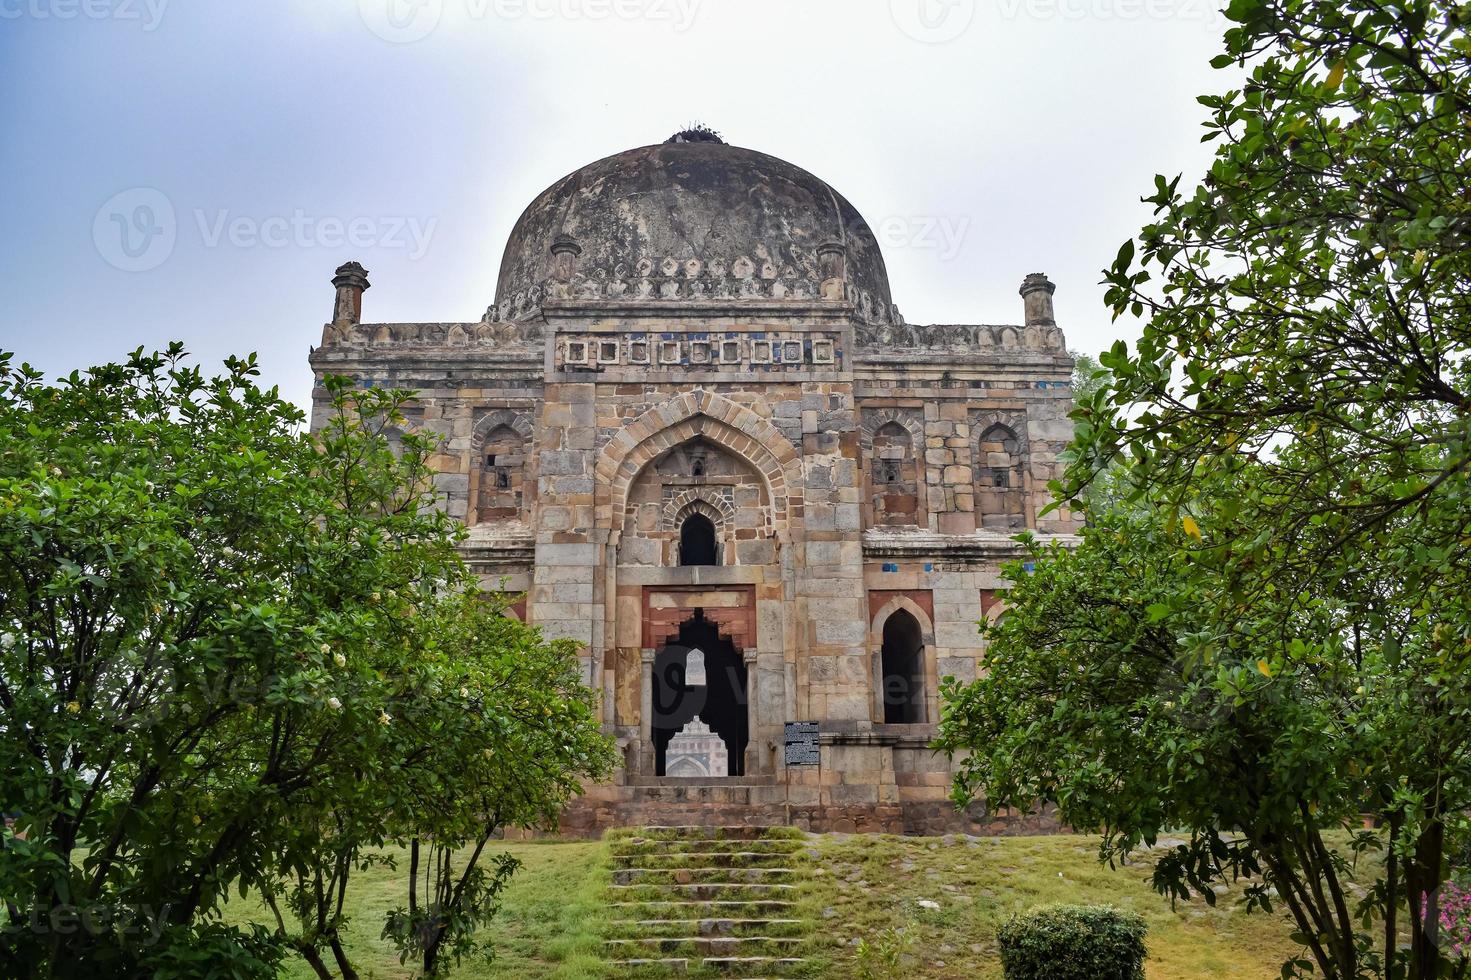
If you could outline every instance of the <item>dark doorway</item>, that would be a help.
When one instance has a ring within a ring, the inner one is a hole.
[[[655,659],[652,682],[652,730],[658,777],[666,774],[666,750],[672,737],[694,718],[698,718],[722,740],[728,755],[728,775],[744,775],[744,754],[748,743],[747,674],[743,656],[730,640],[721,634],[716,623],[706,619],[702,610],[696,610],[694,616],[682,624],[677,635],[668,638]],[[695,648],[704,653],[706,684],[692,687],[685,681],[688,653]]]
[[[918,621],[912,614],[902,609],[895,611],[884,623],[881,657],[883,721],[890,724],[916,724],[925,722],[925,703],[926,699],[922,632]]]
[[[680,566],[714,566],[719,564],[715,528],[711,520],[700,514],[690,514],[681,525],[680,544]]]

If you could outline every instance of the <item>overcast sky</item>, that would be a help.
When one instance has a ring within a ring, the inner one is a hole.
[[[896,303],[910,322],[1019,322],[1021,277],[1042,270],[1057,283],[1057,317],[1074,349],[1098,351],[1136,326],[1110,322],[1097,281],[1121,242],[1144,223],[1154,173],[1202,175],[1207,162],[1195,96],[1227,87],[1208,66],[1226,27],[1207,0],[149,0],[0,0],[0,346],[54,374],[180,339],[209,367],[229,353],[259,352],[265,379],[302,404],[311,384],[305,357],[331,312],[333,268],[356,258],[371,271],[365,321],[477,321],[492,300],[501,252],[514,219],[537,193],[565,173],[615,151],[660,141],[693,120],[713,126],[730,142],[777,155],[818,174],[850,199],[881,236]]]

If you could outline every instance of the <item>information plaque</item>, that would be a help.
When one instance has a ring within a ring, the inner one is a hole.
[[[816,766],[820,764],[819,732],[819,722],[786,722],[785,727],[785,766]]]

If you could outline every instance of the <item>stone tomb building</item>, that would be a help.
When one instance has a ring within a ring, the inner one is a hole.
[[[1026,824],[1005,814],[956,813],[948,802],[948,763],[926,747],[936,731],[940,677],[974,678],[984,662],[976,621],[998,614],[999,565],[1017,551],[1012,534],[1071,535],[1076,519],[1065,509],[1038,517],[1070,434],[1070,358],[1053,316],[1053,285],[1040,273],[1022,280],[1019,324],[912,326],[895,308],[877,240],[861,214],[829,184],[790,163],[693,131],[597,161],[557,181],[524,210],[505,249],[494,303],[477,323],[365,323],[361,315],[367,272],[354,262],[337,270],[335,311],[310,359],[314,372],[418,390],[410,423],[443,439],[434,463],[451,512],[470,528],[464,555],[489,586],[525,594],[514,610],[546,633],[582,644],[587,683],[602,691],[605,727],[618,738],[625,764],[611,784],[593,787],[564,816],[564,829],[580,833],[634,823],[790,822],[813,829],[992,832]],[[818,765],[786,764],[785,725],[818,722]],[[319,385],[314,424],[327,410]]]

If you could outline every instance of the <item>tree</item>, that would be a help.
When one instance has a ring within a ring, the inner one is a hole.
[[[1074,363],[1071,385],[1075,401],[1082,403],[1090,402],[1098,391],[1106,387],[1108,379],[1108,373],[1090,353],[1070,350]]]
[[[476,590],[455,549],[458,530],[433,501],[425,439],[409,435],[396,457],[383,434],[409,393],[355,388],[340,378],[325,381],[337,411],[320,437],[303,434],[300,411],[254,384],[254,359],[230,359],[222,376],[206,380],[178,346],[48,383],[0,355],[0,749],[0,799],[20,816],[0,855],[0,888],[14,906],[3,952],[7,976],[267,976],[289,943],[323,973],[321,951],[329,951],[345,976],[352,970],[340,943],[341,901],[307,933],[225,926],[218,917],[231,892],[279,895],[284,882],[348,880],[340,866],[414,831],[466,835],[472,817],[457,798],[461,773],[516,772],[537,785],[542,812],[608,768],[611,749],[597,731],[591,694],[568,682],[570,652],[517,625],[486,623],[462,663],[457,629]],[[570,751],[547,752],[545,714],[533,717],[527,691],[544,683],[540,704],[557,707]],[[528,820],[532,809],[517,802],[507,817]]]
[[[1467,731],[1471,575],[1471,335],[1467,187],[1471,171],[1471,54],[1465,5],[1423,1],[1387,7],[1372,0],[1232,0],[1225,52],[1213,64],[1246,69],[1245,84],[1199,101],[1210,111],[1204,139],[1218,143],[1214,162],[1200,187],[1181,192],[1179,178],[1155,177],[1155,218],[1105,272],[1112,311],[1144,317],[1143,335],[1132,350],[1121,342],[1100,357],[1109,383],[1078,400],[1076,457],[1057,493],[1086,507],[1099,473],[1127,478],[1115,513],[1095,507],[1078,553],[1039,556],[1036,577],[1018,577],[1012,612],[991,640],[991,676],[967,691],[952,687],[945,743],[980,748],[958,783],[962,796],[982,789],[996,802],[1053,799],[1070,822],[1106,830],[1105,855],[1124,856],[1172,820],[1194,832],[1179,860],[1162,864],[1161,888],[1180,894],[1257,862],[1295,918],[1311,964],[1326,976],[1437,977],[1445,967],[1437,947],[1437,892],[1446,875],[1445,844],[1463,834],[1471,802]],[[1320,848],[1322,829],[1352,824],[1361,812],[1377,817],[1384,833],[1355,837],[1356,847],[1387,846],[1384,874],[1365,903],[1379,940],[1341,894],[1338,858]],[[1049,720],[1030,749],[1002,735],[1031,727],[1035,711]],[[1101,799],[1104,775],[1116,779],[1117,804]],[[1129,765],[1122,745],[1156,757]],[[1076,604],[1042,595],[1047,581]],[[1408,950],[1398,956],[1402,923],[1408,923]]]
[[[1103,513],[1121,505],[1128,489],[1123,484],[1125,468],[1118,460],[1112,460],[1098,471],[1090,474],[1089,480],[1079,491],[1083,511],[1090,513]],[[1091,405],[1112,382],[1111,373],[1090,354],[1075,351],[1070,353],[1075,361],[1071,383],[1075,408]],[[1062,456],[1070,464],[1078,458],[1077,450],[1071,447]]]
[[[465,594],[447,605],[419,657],[430,668],[402,687],[391,726],[401,743],[389,756],[397,765],[389,785],[351,783],[351,797],[334,799],[334,822],[317,848],[330,854],[331,861],[302,865],[264,889],[281,931],[324,978],[333,975],[320,951],[329,950],[342,977],[356,976],[338,939],[345,921],[344,900],[353,872],[386,859],[370,850],[392,843],[408,849],[405,877],[407,905],[390,911],[382,930],[407,959],[414,956],[427,977],[449,971],[445,951],[455,963],[474,952],[491,952],[475,935],[498,911],[497,897],[520,864],[508,855],[495,856],[485,867],[485,848],[502,828],[543,826],[578,789],[579,775],[605,776],[609,770],[609,748],[597,725],[596,698],[582,683],[574,643],[546,643],[532,630],[504,614],[505,598]]]
[[[1009,565],[1008,614],[986,628],[988,673],[968,686],[947,680],[939,745],[961,758],[956,783],[957,802],[984,795],[991,805],[1030,809],[1053,802],[1063,823],[1103,834],[1102,859],[1127,860],[1171,830],[1187,830],[1190,840],[1158,858],[1153,884],[1165,895],[1215,902],[1215,884],[1247,879],[1247,907],[1272,911],[1280,901],[1306,950],[1291,966],[1339,978],[1435,975],[1431,963],[1389,968],[1399,946],[1393,911],[1435,891],[1440,881],[1427,867],[1416,878],[1395,866],[1406,840],[1471,804],[1464,706],[1471,703],[1471,647],[1434,615],[1402,616],[1386,599],[1396,588],[1396,547],[1343,583],[1334,567],[1307,588],[1247,596],[1210,541],[1262,533],[1249,495],[1231,487],[1238,518],[1203,529],[1188,512],[1175,517],[1171,505],[1137,497],[1128,508],[1093,515],[1076,550],[1029,541],[1026,561]],[[1349,860],[1372,887],[1362,903],[1351,897]],[[1350,831],[1348,852],[1336,851],[1331,832]],[[1380,819],[1386,832],[1359,830],[1366,813]],[[1454,598],[1438,588],[1425,595],[1427,608]],[[1390,857],[1382,866],[1356,857],[1386,848]],[[1371,914],[1384,926],[1377,943],[1368,931]],[[1376,627],[1395,642],[1373,642]]]

